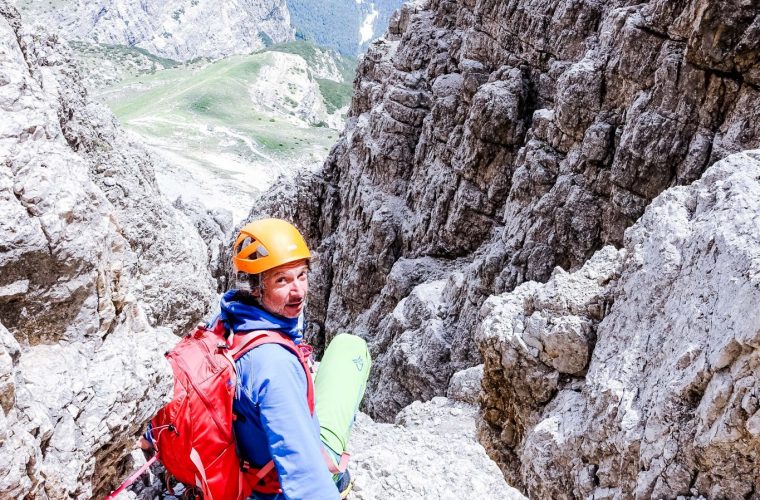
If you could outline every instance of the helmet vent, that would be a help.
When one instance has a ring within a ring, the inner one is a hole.
[[[243,251],[243,249],[250,245],[253,241],[250,237],[247,237],[241,241],[240,242],[237,246],[235,252],[239,254]]]
[[[265,257],[269,255],[269,252],[261,245],[257,245],[256,251],[257,257]]]

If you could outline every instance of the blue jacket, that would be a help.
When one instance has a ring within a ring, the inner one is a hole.
[[[316,414],[311,417],[306,397],[307,381],[302,366],[295,355],[281,345],[269,344],[253,349],[236,361],[238,376],[238,393],[232,409],[239,415],[234,427],[241,456],[255,466],[262,466],[274,459],[284,494],[287,499],[311,500],[338,499],[339,494],[322,456],[319,424]],[[301,342],[302,319],[283,318],[264,311],[245,295],[232,290],[222,297],[220,319],[236,333],[257,330],[277,330],[290,336],[296,344]]]

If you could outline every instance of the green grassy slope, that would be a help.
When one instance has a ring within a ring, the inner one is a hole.
[[[115,114],[127,127],[152,137],[189,143],[188,147],[235,152],[245,159],[254,160],[273,155],[299,155],[305,146],[328,149],[337,134],[333,130],[316,127],[298,127],[277,116],[258,111],[250,99],[248,88],[263,66],[272,63],[269,54],[265,52],[247,56],[237,56],[198,67],[178,67],[124,81],[107,93],[107,100]],[[234,132],[220,135],[213,132],[218,128],[228,129]],[[251,141],[251,147],[232,134],[242,135]]]
[[[316,79],[323,97],[328,113],[333,113],[337,110],[350,103],[353,90],[351,86],[326,79]]]
[[[275,51],[295,54],[303,57],[310,66],[312,66],[319,63],[319,53],[330,50],[316,45],[314,43],[301,40],[298,40],[274,45],[265,50],[270,51]],[[334,59],[344,81],[350,84],[353,79],[357,63],[357,59],[352,57],[333,52]]]
[[[166,161],[166,170],[157,172],[164,191],[171,197],[192,193],[207,200],[208,205],[232,209],[238,218],[250,209],[252,196],[269,186],[280,173],[291,171],[296,167],[315,165],[323,161],[339,133],[321,123],[324,112],[315,111],[317,126],[310,126],[299,113],[298,96],[308,88],[308,96],[321,95],[328,112],[332,113],[350,101],[355,61],[335,55],[331,58],[302,41],[269,48],[251,55],[236,56],[212,62],[200,61],[190,64],[173,64],[167,61],[142,60],[140,65],[129,65],[129,69],[139,71],[137,75],[103,86],[98,93],[125,127],[154,148]],[[96,50],[109,64],[133,59],[132,48],[112,48],[100,46]],[[262,95],[272,96],[273,102],[253,102]],[[319,75],[348,80],[341,82],[315,77]],[[279,52],[299,55],[306,63],[290,55],[283,57]],[[261,94],[261,87],[274,90]]]

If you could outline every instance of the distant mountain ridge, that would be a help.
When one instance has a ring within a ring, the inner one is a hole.
[[[17,0],[16,5],[29,24],[39,24],[58,32],[68,40],[140,48],[156,56],[184,62],[198,58],[218,59],[232,55],[247,54],[275,44],[301,39],[334,49],[344,55],[355,57],[365,50],[370,42],[383,35],[393,12],[403,4],[404,0],[244,0],[238,2],[213,2],[209,0],[171,0],[164,2],[153,0],[100,0],[95,2],[82,0],[60,0],[54,3],[31,0]]]
[[[123,0],[101,0],[96,2],[79,0],[46,3],[30,0],[20,0],[15,4],[29,23],[40,24],[58,31],[65,39],[142,48],[155,55],[179,61],[186,61],[201,57],[216,59],[231,55],[249,53],[273,44],[294,40],[294,33],[286,0],[241,0],[237,2],[215,2],[211,0]]]

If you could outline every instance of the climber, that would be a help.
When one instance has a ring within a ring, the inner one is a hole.
[[[223,295],[218,316],[207,325],[199,325],[166,354],[175,376],[174,398],[155,415],[139,446],[148,454],[154,453],[167,470],[165,485],[171,494],[171,478],[190,487],[190,493],[225,500],[237,500],[252,492],[255,499],[322,499],[345,498],[352,484],[347,468],[347,444],[357,409],[364,393],[371,362],[365,340],[351,334],[336,334],[325,351],[316,378],[312,377],[311,348],[302,342],[310,253],[299,231],[283,219],[263,219],[244,225],[235,241],[232,260],[239,286]],[[145,470],[149,462],[108,497],[113,499]]]
[[[268,478],[278,482],[283,494],[254,493],[254,498],[323,499],[344,498],[352,484],[347,470],[340,471],[355,412],[363,395],[370,364],[366,343],[354,335],[343,334],[335,337],[326,351],[314,383],[316,411],[312,417],[305,395],[311,382],[298,358],[279,344],[266,344],[249,351],[237,360],[238,390],[234,403],[236,418],[233,424],[241,458],[258,470],[273,460],[274,466]],[[276,331],[284,334],[298,344],[302,342],[310,253],[303,238],[296,228],[284,220],[264,219],[249,223],[241,229],[233,249],[233,266],[237,274],[238,288],[223,294],[219,318],[234,334],[262,330]]]

